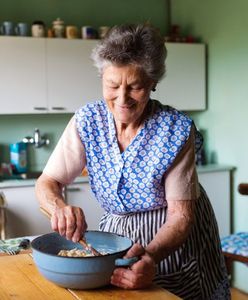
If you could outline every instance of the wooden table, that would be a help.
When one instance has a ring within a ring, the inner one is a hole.
[[[30,300],[41,300],[52,299],[56,300],[60,299],[67,300],[101,300],[105,299],[118,300],[127,299],[138,300],[176,300],[180,298],[161,288],[154,286],[152,288],[144,290],[125,290],[110,286],[99,289],[91,290],[73,290],[60,287],[45,279],[38,271],[30,254],[27,253],[10,256],[2,255],[0,257],[0,299],[3,300],[15,299]]]

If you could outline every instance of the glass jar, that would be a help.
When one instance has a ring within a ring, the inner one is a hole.
[[[57,18],[53,23],[53,29],[52,27],[53,32],[53,36],[56,38],[64,38],[65,36],[65,30],[64,21],[63,21],[59,18]]]

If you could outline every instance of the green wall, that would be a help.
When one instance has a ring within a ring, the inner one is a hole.
[[[52,21],[59,17],[64,20],[66,25],[75,25],[79,27],[86,25],[90,25],[96,28],[104,25],[111,26],[122,23],[131,22],[135,23],[148,21],[160,29],[163,34],[167,34],[168,12],[166,0],[156,0],[156,6],[152,0],[107,0],[103,1],[99,0],[41,0],[0,0],[0,23],[7,20],[15,22],[27,22],[30,26],[34,20],[43,20],[49,29],[52,25]],[[44,147],[36,149],[32,146],[28,146],[29,169],[33,171],[42,169],[71,115],[46,115],[0,116],[0,163],[9,160],[9,144],[19,141],[25,136],[32,136],[35,127],[39,128],[43,134],[47,135],[51,141],[50,147]],[[0,105],[3,100],[0,98]]]
[[[36,148],[32,145],[28,145],[28,166],[30,171],[38,171],[42,170],[62,132],[67,123],[72,115],[70,114],[61,114],[63,115],[56,114],[52,115],[46,114],[48,115],[0,115],[0,162],[9,162],[9,144],[21,141],[24,137],[29,136],[33,136],[35,128],[39,128],[42,136],[43,135],[50,140],[50,144],[47,146],[39,148]]]
[[[97,28],[104,25],[110,26],[121,23],[130,22],[137,22],[150,21],[164,32],[166,31],[167,17],[167,0],[158,0],[154,1],[148,0],[104,0],[106,1],[98,0],[41,0],[0,0],[0,21],[9,20],[16,22],[24,21],[30,24],[35,20],[42,20],[46,23],[47,27],[51,27],[52,21],[59,17],[65,21],[66,25],[76,25],[80,27],[84,25],[90,25]]]
[[[247,220],[248,210],[248,204],[247,197],[239,195],[237,191],[238,184],[242,182],[248,182],[248,161],[247,157],[248,141],[246,134],[248,126],[248,120],[247,116],[248,108],[248,86],[247,82],[248,74],[248,41],[247,36],[248,20],[247,16],[248,6],[248,1],[244,0],[210,0],[206,1],[192,0],[173,0],[172,11],[172,22],[180,25],[185,34],[189,32],[197,36],[201,36],[208,46],[208,108],[205,112],[192,114],[198,126],[206,131],[207,135],[207,145],[209,156],[214,157],[215,161],[221,164],[226,164],[235,166],[233,188],[233,207],[234,231],[248,231],[248,224]],[[235,284],[240,288],[248,291],[248,267],[237,263],[236,270],[237,268]]]

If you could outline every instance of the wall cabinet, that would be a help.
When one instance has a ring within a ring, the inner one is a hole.
[[[168,53],[167,52],[166,65],[166,75],[158,85],[154,94],[153,97],[161,101],[162,103],[170,105],[180,110],[186,111],[201,110],[206,109],[206,61],[205,44],[175,43],[165,43]]]
[[[76,40],[56,39],[49,39],[46,41],[47,73],[47,84],[48,104],[50,112],[73,112],[81,106],[91,101],[102,98],[102,94],[100,77],[97,74],[97,70],[93,65],[90,55],[93,48],[97,42],[96,40]]]
[[[1,83],[0,88],[0,114],[47,113],[72,113],[83,104],[102,98],[101,82],[90,56],[91,51],[98,41],[94,40],[77,40],[19,37],[8,37],[0,36],[0,61],[1,65],[0,74]],[[181,110],[202,110],[206,108],[206,72],[205,45],[200,44],[166,43],[168,54],[166,61],[167,72],[165,78],[158,84],[156,92],[150,96],[159,100],[163,103],[171,105]]]
[[[45,58],[45,43],[44,39],[36,39],[17,37],[0,37],[0,114],[27,113],[32,113],[39,112],[39,107],[47,107],[46,73]]]
[[[0,37],[0,64],[1,62],[0,77],[1,82],[0,91],[0,114],[48,113],[69,113],[73,112],[82,105],[86,103],[100,98],[102,94],[100,78],[98,77],[97,72],[90,58],[91,51],[98,41],[94,40],[77,40],[55,39],[20,37]]]
[[[205,166],[198,168],[198,173],[199,181],[208,194],[211,203],[215,213],[218,224],[220,237],[228,236],[231,232],[231,173],[232,167],[224,167],[212,165],[208,166]]]

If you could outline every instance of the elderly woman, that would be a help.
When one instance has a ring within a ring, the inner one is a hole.
[[[77,242],[88,227],[82,208],[67,205],[64,201],[62,190],[64,185],[69,184],[87,166],[91,188],[97,200],[106,211],[99,224],[99,230],[112,232],[126,236],[133,240],[134,246],[127,252],[127,257],[139,256],[140,260],[127,269],[123,268],[116,268],[111,279],[111,284],[127,289],[145,288],[154,282],[185,299],[229,299],[229,288],[223,258],[221,252],[218,230],[213,210],[206,194],[198,182],[195,166],[195,149],[198,141],[196,128],[189,117],[173,108],[151,99],[150,95],[164,74],[166,51],[163,39],[151,25],[123,25],[114,27],[94,50],[92,56],[102,78],[103,92],[103,99],[79,108],[69,123],[37,182],[36,191],[41,206],[50,212],[52,216],[51,223],[52,229],[69,239]]]

